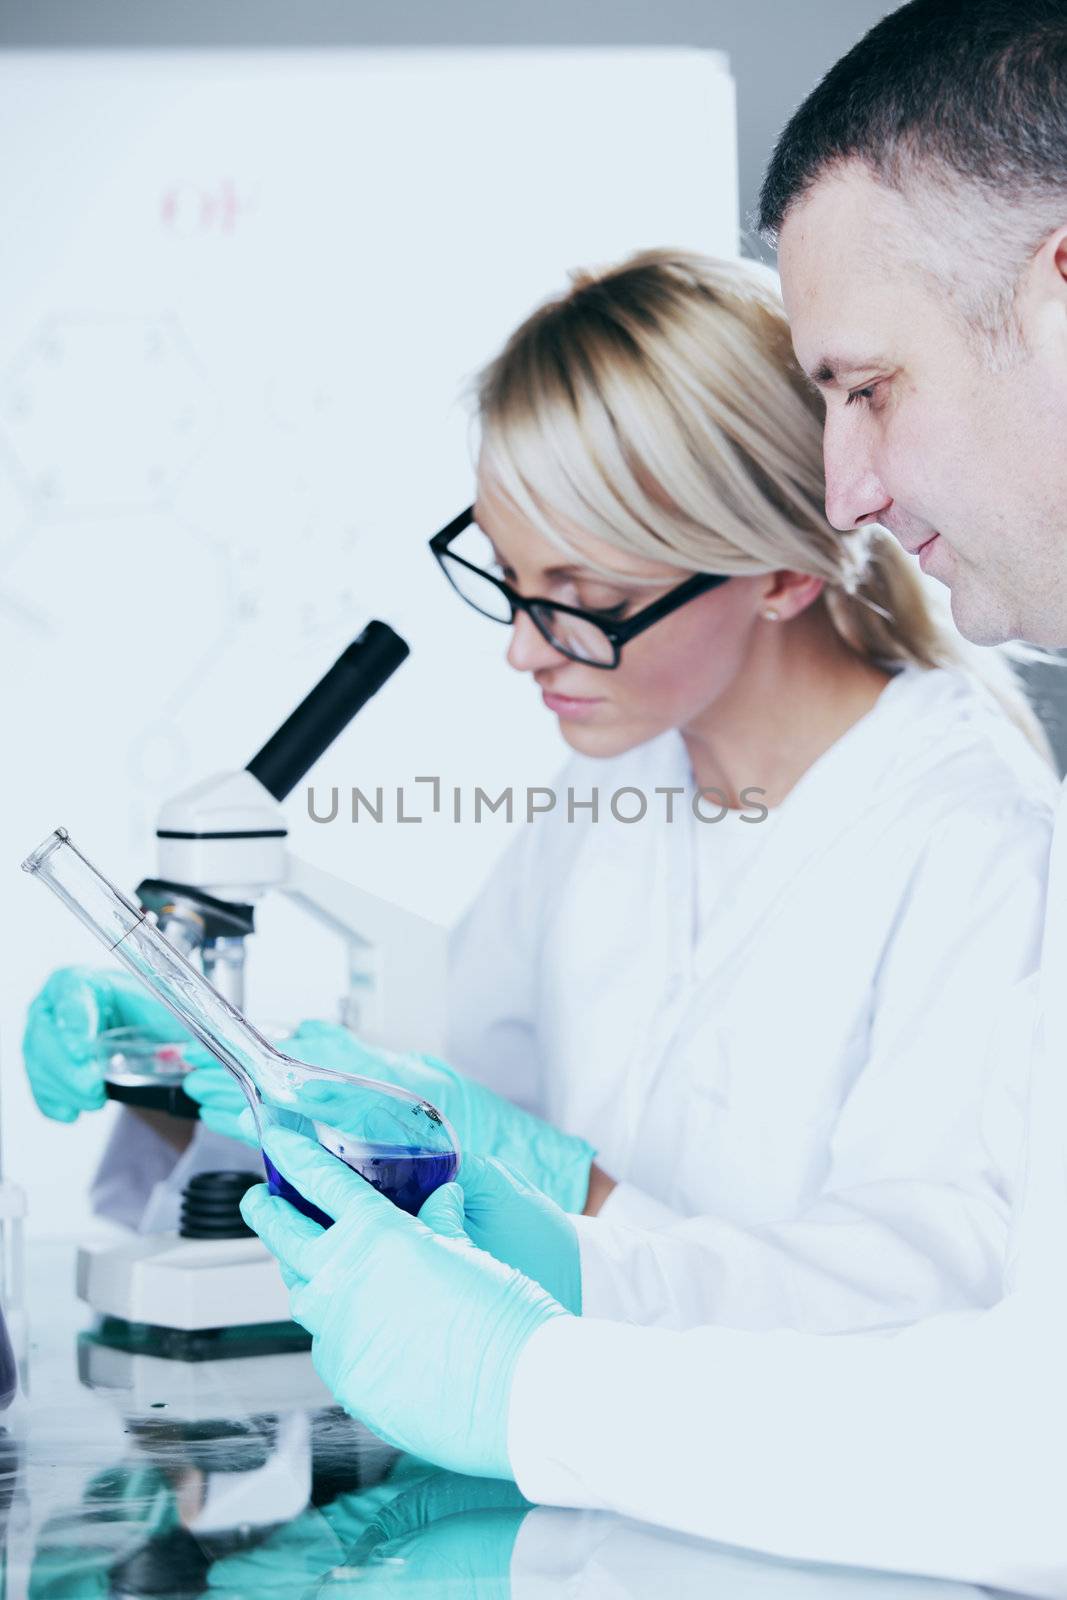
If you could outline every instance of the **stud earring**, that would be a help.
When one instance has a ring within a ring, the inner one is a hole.
[[[779,620],[779,612],[773,608],[768,608],[763,611],[763,617],[769,621],[775,621]]]

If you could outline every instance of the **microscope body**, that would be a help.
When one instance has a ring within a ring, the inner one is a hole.
[[[245,1010],[246,942],[255,929],[255,910],[267,895],[281,893],[342,940],[347,952],[348,983],[333,1018],[382,1048],[443,1054],[445,1041],[447,936],[444,929],[292,855],[282,800],[407,655],[407,645],[383,623],[372,621],[246,767],[203,780],[163,804],[156,826],[158,877],[144,879],[135,892],[162,932],[239,1010]],[[162,1348],[169,1335],[237,1326],[269,1327],[288,1319],[288,1296],[274,1260],[257,1239],[184,1239],[172,1234],[145,1234],[120,1244],[87,1245],[79,1252],[78,1293],[99,1313],[130,1325],[148,1325]],[[193,1118],[200,1108],[180,1089],[186,1066],[180,1059],[157,1074],[142,1074],[116,1057],[105,1069],[107,1093],[119,1101]]]
[[[296,857],[289,849],[285,815],[281,805],[248,769],[209,778],[163,805],[157,827],[159,878],[146,880],[137,889],[139,900],[155,913],[162,932],[187,955],[198,955],[207,976],[238,1008],[244,1007],[245,941],[254,930],[254,908],[268,893],[281,893],[336,935],[347,949],[348,986],[340,998],[337,1019],[370,1043],[397,1050],[444,1051],[447,941],[445,929]]]

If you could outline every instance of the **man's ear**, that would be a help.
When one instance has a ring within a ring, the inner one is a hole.
[[[1053,268],[1058,274],[1061,281],[1067,289],[1067,222],[1051,236],[1047,242]]]

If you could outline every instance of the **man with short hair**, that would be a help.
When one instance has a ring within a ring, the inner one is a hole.
[[[339,1221],[326,1234],[255,1190],[247,1214],[286,1267],[295,1313],[315,1332],[318,1367],[346,1406],[407,1448],[465,1471],[512,1475],[529,1499],[631,1514],[685,1532],[786,1556],[958,1578],[1051,1597],[1067,1593],[1067,799],[1054,843],[1042,974],[1020,993],[1013,1049],[1033,1049],[1028,1158],[1005,1299],[992,1310],[943,1316],[892,1334],[831,1337],[704,1327],[678,1332],[591,1320],[567,1313],[565,1219],[498,1170],[480,1196],[476,1174],[437,1192],[417,1222],[402,1215],[304,1139],[275,1152],[297,1187]],[[1067,0],[915,0],[884,20],[831,71],[783,132],[763,189],[761,225],[779,235],[783,284],[800,362],[825,396],[828,513],[839,527],[883,523],[949,591],[961,631],[984,643],[1020,636],[1044,645],[1067,644]]]
[[[827,514],[839,529],[875,521],[890,529],[931,575],[950,586],[954,616],[963,634],[983,644],[1018,637],[1043,645],[1067,644],[1067,9],[1062,0],[919,0],[888,17],[836,65],[790,121],[774,153],[761,193],[760,228],[779,237],[782,284],[799,361],[826,397]]]

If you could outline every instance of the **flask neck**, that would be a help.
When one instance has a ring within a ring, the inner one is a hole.
[[[22,865],[47,885],[111,952],[237,1078],[254,1107],[285,1059],[211,983],[166,940],[142,909],[121,893],[74,845],[65,830],[59,828]]]

